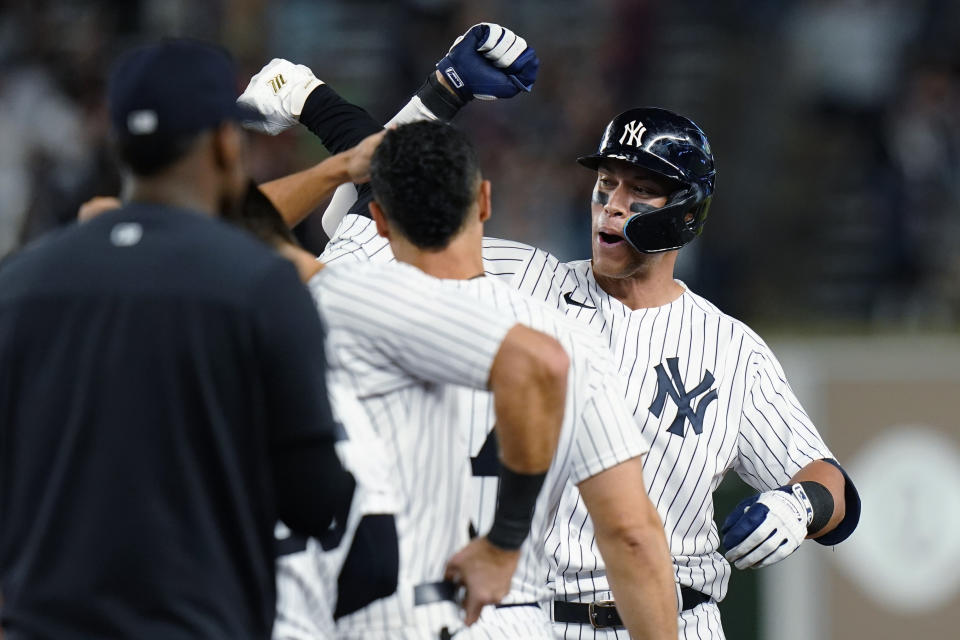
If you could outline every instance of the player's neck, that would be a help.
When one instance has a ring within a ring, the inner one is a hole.
[[[671,259],[662,253],[658,258],[626,277],[611,277],[594,272],[594,276],[599,286],[607,293],[632,310],[658,307],[672,303],[684,293],[685,289],[673,279],[675,256]]]
[[[138,202],[155,204],[195,211],[212,216],[218,216],[220,203],[208,180],[196,178],[203,174],[198,170],[196,161],[191,158],[149,177],[139,177],[128,173],[124,178],[122,201],[127,202]]]
[[[471,278],[484,274],[480,240],[471,236],[471,234],[460,233],[445,248],[437,250],[420,249],[405,239],[399,240],[391,239],[391,246],[397,260],[417,267],[429,275],[437,278],[462,280]]]

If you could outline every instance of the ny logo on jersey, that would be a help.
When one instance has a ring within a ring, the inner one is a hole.
[[[626,139],[626,144],[639,147],[641,144],[642,135],[646,130],[642,123],[633,120],[624,126],[624,130],[619,140],[619,144],[624,144]]]
[[[689,420],[696,435],[701,435],[703,428],[703,422],[707,407],[718,397],[716,389],[711,389],[704,397],[700,399],[695,410],[692,406],[694,400],[709,389],[714,382],[714,377],[709,370],[705,370],[705,376],[698,385],[687,392],[679,371],[678,358],[666,358],[670,373],[665,370],[662,364],[656,365],[657,381],[658,386],[656,397],[648,410],[657,418],[661,416],[665,406],[668,394],[678,408],[678,414],[667,431],[672,434],[684,436],[684,421]]]

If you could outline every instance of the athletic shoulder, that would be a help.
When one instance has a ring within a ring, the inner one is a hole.
[[[722,311],[710,301],[686,288],[692,315],[701,315],[707,323],[716,323],[718,336],[721,342],[739,350],[741,356],[738,360],[749,372],[764,368],[777,378],[786,380],[781,365],[765,340],[746,323]]]
[[[395,260],[388,241],[377,233],[375,222],[367,217],[356,214],[347,214],[342,220],[320,256],[321,260],[328,264],[335,264],[339,262],[361,262],[376,261],[387,262]]]
[[[249,234],[226,223],[197,212],[155,205],[133,204],[105,214],[85,223],[76,223],[41,237],[5,262],[0,274],[0,283],[7,279],[14,287],[0,287],[10,296],[18,289],[29,290],[29,295],[62,294],[81,291],[87,294],[172,295],[235,302],[245,299],[251,285],[282,271],[292,272],[290,264]]]
[[[532,264],[552,260],[555,264],[557,260],[552,255],[545,251],[520,242],[488,237],[484,237],[482,250],[485,273],[490,276],[495,276],[510,282],[520,279],[530,269]]]
[[[685,288],[692,314],[700,316],[718,323],[721,331],[742,340],[745,345],[753,349],[769,350],[769,348],[761,337],[743,321],[723,311],[712,302],[689,289],[685,284],[681,283]]]

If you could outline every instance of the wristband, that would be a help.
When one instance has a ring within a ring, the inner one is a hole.
[[[814,515],[812,520],[808,525],[808,532],[815,533],[819,531],[827,525],[833,514],[834,510],[834,503],[833,496],[825,486],[815,481],[804,481],[799,483],[805,491],[813,510]]]
[[[453,119],[466,102],[445,88],[436,76],[436,72],[431,72],[418,91],[416,95],[429,110],[440,119],[447,122]]]
[[[501,463],[497,508],[493,524],[486,537],[491,544],[505,550],[515,550],[519,549],[529,532],[537,499],[547,473],[527,474],[514,472]]]
[[[826,487],[820,483],[813,481],[804,481],[799,483],[779,487],[779,490],[794,496],[801,504],[806,512],[806,526],[808,533],[814,533],[826,526],[833,514],[834,508],[834,503],[832,495]]]

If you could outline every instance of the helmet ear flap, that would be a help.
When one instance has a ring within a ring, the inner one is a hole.
[[[629,244],[642,253],[655,253],[679,249],[701,233],[710,201],[709,197],[704,198],[704,188],[696,183],[690,183],[672,193],[663,207],[659,208],[647,207],[628,218],[624,226],[623,234]],[[688,213],[693,213],[693,219],[687,222],[686,217]]]

